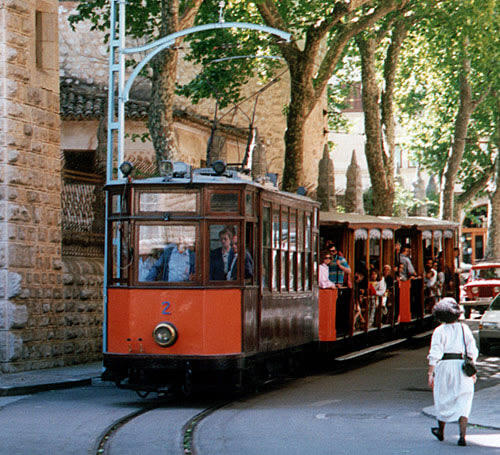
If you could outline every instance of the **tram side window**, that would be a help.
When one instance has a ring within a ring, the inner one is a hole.
[[[272,289],[276,291],[280,290],[281,284],[281,280],[280,276],[281,272],[281,266],[280,262],[281,258],[280,253],[280,214],[279,210],[273,210],[272,235],[273,244],[272,257]]]
[[[269,288],[270,284],[270,262],[271,240],[271,212],[270,207],[263,207],[263,222],[262,226],[263,232],[263,272],[262,276],[264,288]]]
[[[120,221],[112,223],[111,231],[112,245],[112,258],[111,262],[112,266],[111,275],[113,280],[118,281],[126,281],[128,278],[128,271],[131,264],[131,257],[132,249],[130,228],[129,223]]]
[[[304,275],[303,272],[304,265],[305,260],[304,259],[305,255],[304,250],[304,216],[300,211],[297,220],[297,248],[298,252],[297,269],[297,290],[301,291],[304,289],[303,280]]]
[[[311,280],[312,264],[311,249],[312,251],[312,241],[311,239],[312,235],[311,218],[310,214],[306,214],[305,235],[305,281],[304,285],[306,290],[310,290],[312,286]]]
[[[191,225],[139,225],[139,250],[138,281],[145,282],[155,281],[170,282],[186,282],[195,280],[196,260],[196,239],[198,235],[198,227]]]
[[[239,238],[238,226],[233,224],[224,225],[220,224],[215,224],[210,226],[209,231],[210,238],[209,245],[210,250],[209,279],[212,281],[231,281],[238,279],[238,236]]]
[[[288,279],[290,274],[289,271],[290,265],[288,253],[289,241],[289,228],[288,213],[288,209],[283,209],[281,213],[281,290],[286,291],[289,285]]]
[[[297,219],[297,215],[295,210],[291,210],[290,213],[289,236],[289,259],[290,263],[289,270],[289,280],[290,290],[295,290],[297,282]]]
[[[255,223],[247,223],[246,225],[245,244],[246,242],[245,263],[245,284],[253,284],[255,280],[255,276],[256,274],[254,258],[255,258]]]

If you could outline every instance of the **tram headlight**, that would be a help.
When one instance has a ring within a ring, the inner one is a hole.
[[[476,286],[472,287],[471,290],[472,294],[478,294],[479,292],[479,288]]]
[[[159,163],[159,171],[161,176],[165,177],[170,178],[173,176],[173,172],[174,166],[172,161],[170,160],[161,160]]]
[[[225,172],[226,168],[226,166],[225,162],[221,160],[217,160],[212,164],[212,168],[216,174],[217,175],[221,175]]]
[[[163,347],[168,347],[173,345],[176,341],[178,337],[178,333],[177,330],[173,324],[167,322],[163,322],[158,324],[153,331],[153,338],[155,342],[159,345]]]

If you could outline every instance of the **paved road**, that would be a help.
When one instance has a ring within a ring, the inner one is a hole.
[[[388,355],[378,355],[379,361],[343,373],[333,372],[298,380],[280,389],[232,404],[202,421],[195,436],[195,444],[200,455],[226,455],[240,453],[249,455],[360,454],[456,454],[457,449],[458,429],[456,424],[450,424],[445,442],[439,443],[430,433],[430,427],[434,425],[433,419],[422,414],[422,408],[432,404],[432,395],[426,384],[426,356],[428,347],[414,350],[401,350]],[[478,428],[471,428],[469,439],[471,453],[491,455],[493,446],[500,452],[500,432]]]
[[[426,385],[426,357],[428,346],[401,350],[388,354],[378,354],[370,361],[353,361],[344,368],[288,382],[269,391],[241,399],[215,412],[200,422],[194,434],[194,445],[198,455],[349,454],[456,454],[457,426],[451,424],[444,444],[435,440],[428,429],[434,424],[433,419],[422,414],[422,409],[432,404],[432,396]],[[19,455],[39,455],[56,454],[85,455],[96,453],[96,443],[102,435],[116,420],[142,408],[153,400],[142,401],[134,392],[120,390],[110,384],[97,382],[92,386],[46,392],[24,397],[8,397],[0,399],[0,454]],[[182,454],[183,423],[214,403],[213,396],[204,399],[179,402],[164,401],[155,409],[124,425],[110,441],[109,455]],[[469,453],[491,454],[493,446],[500,452],[500,432],[479,428],[471,428]],[[479,367],[485,372],[478,383],[479,389],[498,383],[498,358],[483,358]]]

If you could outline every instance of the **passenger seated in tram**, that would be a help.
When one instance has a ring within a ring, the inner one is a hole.
[[[161,249],[155,248],[151,250],[151,254],[147,254],[139,256],[139,281],[147,281],[147,277],[151,269],[155,263],[158,259],[161,253]]]
[[[156,281],[179,282],[192,280],[195,272],[195,253],[187,247],[187,243],[185,237],[180,237],[178,242],[174,245],[170,244],[166,246],[160,256],[151,268],[146,278],[146,281]]]
[[[319,271],[318,282],[320,288],[325,289],[331,288],[335,288],[336,286],[334,282],[330,281],[329,276],[329,266],[332,260],[332,256],[330,251],[323,251],[321,257],[321,263],[319,267]]]

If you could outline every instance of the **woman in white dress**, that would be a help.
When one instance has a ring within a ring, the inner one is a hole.
[[[442,324],[435,329],[432,336],[431,345],[428,357],[429,363],[428,382],[433,391],[434,402],[439,426],[430,430],[438,440],[443,441],[446,422],[459,421],[460,437],[457,445],[465,446],[466,429],[469,415],[471,410],[476,376],[470,377],[466,376],[462,369],[463,360],[466,346],[467,356],[476,362],[478,351],[472,333],[467,325],[458,322],[461,311],[459,306],[453,298],[447,297],[439,301],[433,308],[433,314]]]

